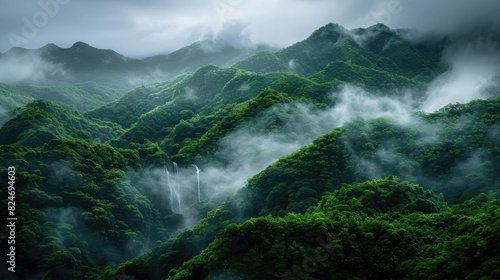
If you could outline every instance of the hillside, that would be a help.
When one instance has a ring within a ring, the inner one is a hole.
[[[392,121],[381,119],[352,122],[319,138],[311,145],[281,159],[248,181],[247,185],[234,196],[212,211],[192,229],[188,229],[176,238],[164,243],[149,253],[122,266],[130,275],[154,279],[166,277],[169,271],[181,265],[184,261],[193,258],[189,263],[200,263],[206,254],[198,255],[225,229],[231,228],[230,223],[241,223],[253,217],[271,217],[298,218],[289,213],[301,214],[310,213],[317,206],[325,211],[331,207],[349,213],[356,209],[366,214],[383,213],[382,220],[388,221],[399,220],[408,214],[410,220],[417,219],[411,214],[411,209],[417,212],[432,213],[440,209],[443,200],[456,202],[456,209],[462,209],[464,201],[481,192],[489,193],[490,197],[498,190],[499,165],[496,139],[478,142],[473,137],[499,127],[498,118],[490,123],[489,116],[498,115],[499,99],[492,101],[478,101],[461,107],[451,106],[436,113],[420,116],[423,122],[420,127],[401,127]],[[444,197],[427,200],[433,197],[432,192],[406,186],[412,193],[399,193],[398,187],[392,185],[393,179],[389,180],[392,191],[377,194],[367,191],[371,204],[362,201],[363,193],[342,187],[344,183],[363,182],[369,177],[382,178],[386,174],[394,174],[427,184],[426,189],[432,189],[437,193],[444,193]],[[470,159],[462,158],[461,153],[451,149],[458,140],[462,149],[479,150],[485,157],[476,166],[488,166],[494,169],[473,170],[464,171],[463,167]],[[444,137],[449,140],[429,142],[426,133],[431,125],[436,123],[446,125],[446,133],[464,136],[460,139]],[[382,151],[382,146],[391,147],[395,157],[386,156],[386,161],[376,160],[377,150]],[[348,206],[336,206],[338,195],[322,198],[327,192],[348,196],[343,202]],[[453,124],[460,123],[460,116],[468,118],[474,114],[470,125],[480,130]],[[264,256],[254,252],[243,261],[257,261]],[[494,207],[488,211],[498,211],[497,202],[493,202]],[[405,152],[409,153],[407,161],[401,161]],[[189,275],[179,272],[171,271],[172,275]],[[490,232],[488,238],[499,238],[494,233]],[[449,178],[453,174],[453,179],[434,180],[433,178]],[[440,242],[446,242],[447,236],[443,235]],[[239,276],[248,277],[252,274],[247,273]],[[206,264],[211,270],[217,267]],[[455,161],[449,169],[450,160]],[[423,145],[414,149],[413,145]],[[457,174],[456,168],[463,172]],[[440,273],[438,269],[431,273]],[[411,173],[406,166],[411,166]]]
[[[104,142],[115,136],[120,134],[121,130],[117,125],[97,120],[91,120],[87,119],[78,113],[69,111],[59,106],[46,101],[37,100],[13,112],[16,116],[0,127],[0,132],[2,136],[0,139],[0,145],[18,144],[28,147],[37,147],[49,142],[51,139],[69,139],[67,138],[92,140],[98,142]]]
[[[198,255],[170,272],[168,279],[296,279],[300,277],[310,279],[349,278],[366,279],[380,278],[397,279],[413,279],[420,278],[437,279],[458,277],[494,279],[500,272],[497,267],[500,261],[495,248],[498,238],[491,228],[499,228],[499,222],[494,217],[499,214],[499,200],[492,197],[482,196],[450,209],[441,199],[431,192],[392,177],[345,186],[325,196],[318,206],[306,214],[289,214],[281,218],[269,216],[250,219],[240,224],[229,224],[221,231],[210,245]],[[464,238],[460,233],[468,226],[474,226],[474,232]]]
[[[78,84],[62,84],[55,86],[41,86],[0,84],[0,99],[5,111],[8,111],[23,106],[36,99],[40,99],[54,102],[67,108],[82,112],[100,107],[122,96],[121,92],[103,85],[92,82]]]
[[[291,71],[303,76],[310,76],[327,68],[329,63],[340,61],[362,67],[388,72],[392,75],[398,75],[403,77],[426,81],[439,71],[439,59],[446,46],[440,42],[433,42],[432,47],[425,49],[400,36],[396,30],[392,30],[381,24],[376,25],[366,29],[348,30],[336,24],[329,24],[316,31],[305,40],[274,53],[264,52],[237,63],[235,67],[258,72],[283,71]],[[332,78],[337,76],[328,76]]]

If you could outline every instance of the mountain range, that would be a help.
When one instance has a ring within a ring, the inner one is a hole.
[[[498,34],[488,30],[469,34],[416,34],[413,30],[391,29],[381,24],[352,30],[330,23],[313,32],[308,38],[280,50],[264,46],[235,46],[215,41],[198,42],[170,54],[140,59],[128,58],[111,50],[98,50],[80,41],[67,49],[50,44],[38,50],[13,49],[0,55],[0,73],[11,73],[0,78],[0,171],[15,167],[16,216],[20,222],[16,232],[16,279],[170,279],[498,279],[500,275],[499,229],[500,201],[500,83]],[[10,198],[6,185],[2,202],[7,205]],[[8,251],[7,242],[0,243],[1,250]]]
[[[112,50],[98,49],[82,42],[78,42],[68,48],[61,48],[53,44],[49,44],[39,49],[31,50],[16,47],[0,55],[0,87],[13,87],[5,91],[16,91],[16,87],[24,87],[14,95],[2,94],[2,103],[9,108],[27,104],[28,100],[39,99],[49,100],[80,111],[94,109],[119,98],[125,93],[139,85],[157,83],[186,72],[192,72],[204,65],[211,64],[222,66],[228,66],[261,50],[272,50],[269,47],[262,45],[232,46],[220,40],[208,40],[198,42],[166,55],[158,55],[141,59],[134,59],[119,54]],[[64,91],[59,90],[66,86]]]

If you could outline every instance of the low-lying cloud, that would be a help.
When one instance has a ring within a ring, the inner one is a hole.
[[[331,94],[336,104],[333,108],[326,110],[317,108],[313,105],[301,104],[278,104],[259,114],[222,139],[219,143],[219,150],[209,159],[199,159],[201,199],[205,202],[216,199],[212,206],[216,206],[222,196],[230,195],[245,185],[248,180],[282,157],[312,143],[317,137],[343,125],[347,122],[357,119],[367,119],[379,117],[391,118],[404,126],[411,121],[411,107],[402,101],[386,97],[373,96],[358,87],[346,86],[338,92]],[[153,172],[160,176],[158,183],[149,185],[156,185],[157,192],[165,197],[165,201],[170,201],[172,211],[185,215],[192,226],[194,217],[188,215],[198,214],[196,209],[198,184],[196,168],[192,166],[180,166],[178,170],[171,164],[164,169]]]
[[[44,82],[52,76],[63,76],[67,74],[62,65],[52,63],[43,58],[40,52],[17,50],[13,50],[0,56],[0,82],[5,83],[17,84],[18,83],[35,83]]]
[[[435,81],[430,84],[428,92],[428,97],[422,106],[422,109],[428,112],[436,110],[450,103],[465,103],[475,99],[481,99],[488,98],[496,94],[491,92],[492,88],[498,88],[498,83],[500,75],[500,47],[497,42],[489,38],[480,38],[466,44],[459,44],[449,49],[444,57],[444,63],[449,66],[449,70],[438,77]]]

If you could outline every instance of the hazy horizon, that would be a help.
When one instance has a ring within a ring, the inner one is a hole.
[[[15,46],[30,49],[36,49],[52,43],[64,48],[70,47],[76,42],[81,41],[100,49],[111,49],[126,56],[137,58],[158,54],[166,54],[200,40],[218,38],[234,44],[266,44],[277,47],[285,47],[305,38],[318,28],[331,22],[340,24],[348,29],[368,27],[376,23],[382,23],[392,28],[412,28],[429,32],[454,32],[484,24],[499,26],[496,11],[500,10],[500,1],[485,0],[480,3],[470,2],[457,4],[452,0],[441,1],[437,3],[430,1],[391,0],[367,2],[359,0],[349,2],[318,0],[313,1],[297,0],[286,1],[280,0],[213,0],[209,1],[193,0],[180,2],[168,1],[144,1],[140,2],[108,0],[102,1],[53,0],[42,0],[26,2],[8,2],[0,12],[1,23],[0,28],[0,52],[3,53]]]

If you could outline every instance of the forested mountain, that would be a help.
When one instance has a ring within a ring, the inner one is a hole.
[[[348,30],[336,24],[327,24],[299,43],[277,51],[231,47],[212,42],[199,42],[171,54],[136,60],[78,43],[67,50],[48,44],[43,55],[79,79],[51,85],[0,84],[2,96],[0,139],[1,171],[15,166],[16,216],[21,222],[16,230],[16,276],[20,279],[115,279],[129,276],[138,279],[496,279],[500,277],[499,193],[500,183],[500,97],[497,68],[491,66],[478,87],[463,88],[472,92],[454,95],[453,90],[459,89],[467,60],[461,60],[461,50],[481,57],[482,44],[461,37],[428,35],[412,38],[408,30],[393,30],[380,24],[364,29]],[[152,65],[157,72],[124,94],[129,74]],[[8,205],[8,185],[2,182],[3,204]],[[51,71],[53,81],[67,74]],[[16,49],[10,52],[31,53],[35,51]],[[0,249],[7,251],[7,243],[2,241]]]
[[[68,48],[61,48],[53,44],[49,44],[39,49],[31,50],[16,47],[0,55],[0,80],[2,88],[0,99],[3,105],[10,109],[14,106],[24,105],[32,99],[41,99],[54,101],[65,106],[83,111],[97,108],[117,99],[130,90],[137,86],[160,82],[166,79],[187,72],[194,71],[200,67],[209,64],[228,66],[261,50],[272,49],[264,45],[232,46],[220,40],[205,40],[191,45],[166,55],[159,55],[142,59],[132,59],[110,50],[98,49],[82,42],[78,42]],[[21,86],[21,90],[16,89]]]
[[[396,30],[392,30],[381,24],[376,25],[366,29],[347,30],[337,24],[329,24],[315,31],[308,39],[274,53],[264,52],[235,64],[235,67],[258,72],[267,71],[292,71],[304,76],[309,76],[319,72],[323,79],[332,79],[338,76],[331,72],[335,67],[330,64],[342,62],[359,67],[365,67],[369,71],[377,70],[387,72],[391,75],[401,76],[417,80],[424,80],[439,71],[439,63],[440,55],[446,45],[440,41],[434,42],[434,37],[430,47],[424,47],[430,43],[425,41],[415,44],[399,35]]]

